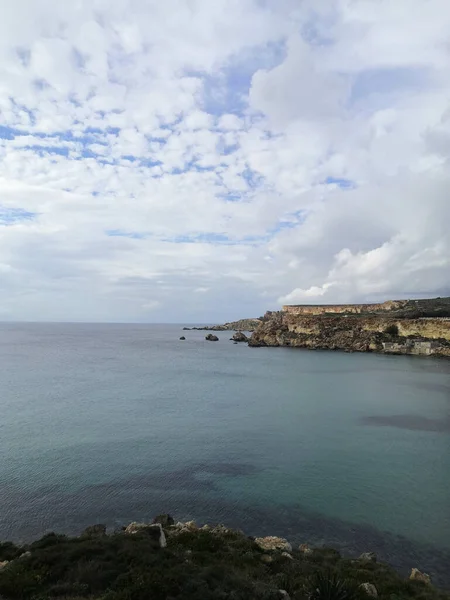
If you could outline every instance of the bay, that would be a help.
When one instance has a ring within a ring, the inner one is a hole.
[[[349,554],[372,550],[402,570],[417,566],[431,572],[437,582],[450,585],[447,569],[450,555],[450,362],[446,360],[276,348],[253,349],[229,342],[230,332],[219,332],[220,342],[206,342],[202,331],[182,332],[182,325],[38,324],[0,324],[0,539],[27,541],[52,530],[74,534],[96,521],[115,528],[134,520],[148,520],[160,512],[172,512],[176,518],[238,526],[250,534],[283,535],[293,541],[335,545]]]

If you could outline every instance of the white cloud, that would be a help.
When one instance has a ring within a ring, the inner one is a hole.
[[[216,320],[256,315],[283,302],[333,302],[417,295],[450,294],[448,173],[450,154],[450,84],[448,80],[450,15],[446,0],[354,0],[274,1],[242,0],[192,1],[85,0],[65,6],[55,0],[0,0],[0,314],[3,319],[62,320]]]

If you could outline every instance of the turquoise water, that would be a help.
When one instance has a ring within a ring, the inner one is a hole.
[[[98,520],[114,527],[133,520],[149,519],[160,511],[171,511],[179,519],[195,518],[199,521],[223,521],[253,534],[282,534],[294,541],[335,544],[349,553],[375,549],[399,568],[421,564],[445,580],[444,566],[450,555],[450,361],[420,358],[322,352],[293,349],[254,349],[230,343],[228,332],[222,332],[218,343],[204,342],[204,332],[184,332],[188,340],[180,342],[180,326],[131,325],[0,324],[0,454],[0,539],[28,540],[52,529],[73,533]]]

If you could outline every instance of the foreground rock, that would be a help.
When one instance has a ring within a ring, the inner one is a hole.
[[[277,550],[284,551],[289,553],[292,552],[292,547],[290,543],[286,539],[274,536],[263,537],[255,538],[255,542],[261,549],[273,551]]]
[[[359,558],[360,561],[371,562],[377,562],[377,557],[375,553],[371,552],[364,552],[366,553],[362,553]]]
[[[205,340],[210,341],[214,341],[212,342],[219,341],[219,338],[215,335],[211,334],[207,334],[209,335],[205,336]]]
[[[372,598],[378,598],[378,592],[375,586],[368,582],[364,582],[366,583],[362,583],[359,587],[366,593],[366,595]]]
[[[419,581],[428,585],[432,584],[431,583],[431,578],[428,574],[424,573],[423,573],[416,568],[412,568],[410,576],[410,580],[417,581]]]

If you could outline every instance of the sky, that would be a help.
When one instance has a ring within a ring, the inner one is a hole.
[[[0,0],[0,321],[213,322],[260,315],[288,303],[338,303],[450,295],[450,5],[446,0],[75,0]]]

